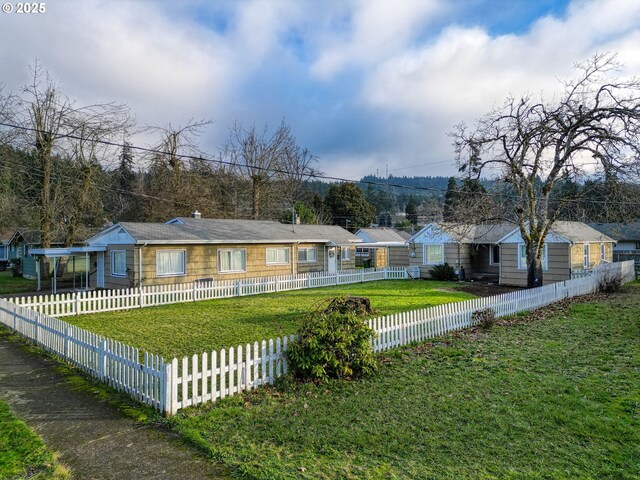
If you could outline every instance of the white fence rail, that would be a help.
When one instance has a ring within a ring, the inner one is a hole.
[[[98,335],[58,319],[0,299],[0,322],[65,361],[121,391],[126,392],[141,402],[149,405],[161,411],[166,411],[166,371],[163,358],[145,352],[141,358],[139,350],[127,345]]]
[[[177,303],[243,296],[291,290],[348,284],[389,279],[408,279],[405,267],[387,267],[382,269],[373,268],[352,270],[341,270],[334,274],[323,272],[316,272],[305,274],[277,276],[237,280],[214,280],[162,286],[150,286],[136,288],[96,291],[14,298],[10,301],[38,312],[57,317],[122,310]]]
[[[66,322],[0,299],[0,322],[45,348],[61,358],[118,389],[127,392],[137,399],[169,415],[189,406],[210,402],[271,383],[288,370],[285,352],[294,337],[265,341],[173,360],[167,364],[158,356],[144,353],[142,362],[138,349],[105,338],[71,325]],[[438,336],[447,332],[472,326],[473,311],[492,308],[498,317],[543,307],[560,300],[597,291],[600,281],[608,276],[620,275],[624,284],[635,279],[634,262],[628,261],[606,265],[594,270],[589,276],[532,289],[438,306],[371,319],[368,324],[378,333],[372,344],[372,349],[377,352]]]
[[[543,307],[560,300],[597,291],[600,279],[609,274],[619,274],[624,284],[635,279],[633,261],[614,264],[609,264],[593,271],[593,274],[583,278],[556,283],[537,288],[448,304],[371,319],[368,324],[378,333],[372,344],[373,351],[377,352],[428,339],[452,331],[472,326],[472,316],[475,311],[492,308],[498,317]],[[207,352],[180,360],[174,358],[167,366],[167,383],[171,396],[167,403],[167,413],[172,414],[185,407],[213,401],[270,383],[288,370],[285,353],[288,345],[295,337],[259,342],[215,352]]]

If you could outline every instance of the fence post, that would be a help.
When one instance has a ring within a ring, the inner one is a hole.
[[[384,272],[384,279],[386,280],[388,279],[389,269],[388,267],[385,267]]]
[[[307,273],[307,288],[311,288],[311,274],[309,273]]]
[[[39,342],[39,323],[38,318],[39,320],[40,313],[36,312],[34,316],[35,320],[35,341],[37,345]]]
[[[74,304],[75,312],[74,312],[76,316],[80,314],[79,305],[79,296],[77,292],[74,292]]]
[[[196,298],[197,288],[195,280],[194,282],[192,282],[193,287],[192,288],[192,301],[196,302]]]
[[[236,284],[236,296],[240,297],[241,295],[241,282],[239,279]]]
[[[13,328],[14,332],[17,331],[17,306],[14,302],[13,307]]]
[[[364,269],[362,269],[361,272],[361,283],[365,282],[364,281]]]

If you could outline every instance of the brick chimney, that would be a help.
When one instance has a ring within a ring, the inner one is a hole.
[[[197,210],[191,213],[191,218],[198,219],[202,218],[201,217],[201,213]]]

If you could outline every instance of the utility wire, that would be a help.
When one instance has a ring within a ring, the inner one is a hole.
[[[445,193],[449,190],[433,187],[405,185],[406,184],[384,182],[369,180],[360,180],[326,175],[321,173],[309,172],[306,176],[313,179],[388,187],[392,187],[400,189]],[[58,138],[65,138],[84,141],[89,139],[78,135],[67,133],[57,133],[24,126],[0,122],[0,126],[41,134],[49,135]],[[108,146],[122,148],[126,147],[142,152],[160,155],[167,155],[167,152],[152,148],[139,146],[129,143],[120,143],[106,140],[90,139],[91,141]],[[207,163],[238,167],[236,163],[226,160],[186,154],[176,153],[172,156],[185,160],[203,161]],[[613,204],[638,206],[639,202],[611,202],[604,200],[564,199],[557,199],[558,202],[583,204],[587,203],[615,205]],[[473,195],[491,198],[516,199],[521,198],[517,195],[497,192],[473,192]],[[290,174],[290,171],[278,168],[258,166],[245,166],[245,168],[274,173]],[[455,189],[451,192],[465,194],[470,193],[461,189]],[[127,194],[134,194],[131,192],[123,192]],[[151,197],[160,200],[160,197]],[[162,199],[168,201],[174,200]]]

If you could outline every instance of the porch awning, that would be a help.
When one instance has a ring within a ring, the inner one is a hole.
[[[50,258],[72,256],[74,255],[98,252],[103,252],[107,250],[107,246],[82,246],[80,247],[49,248],[34,248],[29,250],[29,254],[44,256]]]

